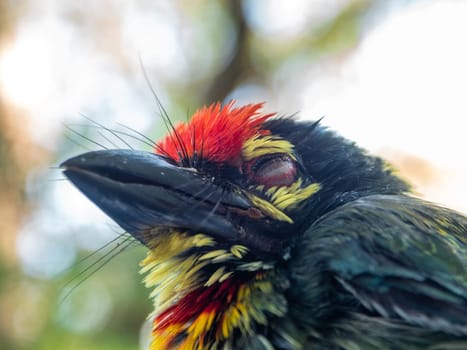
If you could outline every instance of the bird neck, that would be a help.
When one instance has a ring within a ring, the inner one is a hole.
[[[153,243],[148,255],[142,262],[142,272],[147,273],[145,280],[146,285],[153,288],[151,295],[154,299],[155,309],[153,316],[153,324],[151,350],[178,349],[195,349],[216,348],[221,345],[229,344],[233,346],[240,341],[238,334],[242,337],[252,336],[257,326],[268,327],[269,318],[283,316],[286,312],[286,305],[281,288],[274,282],[277,277],[274,269],[265,270],[260,268],[260,262],[240,264],[233,264],[226,250],[212,248],[212,250],[202,253],[189,253],[193,249],[185,242],[190,241],[204,247],[211,246],[206,236],[191,237],[178,237],[173,232],[165,238]],[[223,259],[230,260],[221,264]]]
[[[153,339],[150,350],[163,349],[201,349],[208,348],[233,341],[232,337],[235,330],[241,330],[244,334],[253,333],[255,323],[267,324],[267,317],[262,307],[258,308],[256,305],[259,300],[259,290],[272,290],[270,283],[257,275],[252,281],[244,281],[233,278],[228,279],[223,282],[214,284],[208,287],[201,287],[185,295],[173,305],[156,315],[154,319],[153,330]]]

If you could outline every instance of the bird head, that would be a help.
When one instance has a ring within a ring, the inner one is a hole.
[[[369,194],[377,188],[379,193],[399,193],[408,189],[379,158],[369,156],[359,148],[315,122],[303,122],[260,112],[263,104],[253,104],[237,107],[230,103],[226,105],[214,104],[198,110],[188,122],[177,125],[149,152],[130,150],[105,150],[86,153],[65,161],[62,165],[65,174],[76,187],[124,229],[148,248],[148,256],[142,261],[142,270],[147,273],[145,283],[154,290],[152,294],[155,305],[152,349],[203,349],[229,343],[238,347],[239,341],[231,339],[234,334],[241,334],[247,339],[287,313],[287,302],[284,291],[288,288],[286,278],[279,273],[293,255],[293,250],[304,230],[325,213],[347,202]]]

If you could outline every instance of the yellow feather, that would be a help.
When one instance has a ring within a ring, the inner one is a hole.
[[[293,153],[293,146],[289,141],[276,137],[268,136],[256,136],[246,141],[243,145],[242,154],[244,158],[248,161],[261,156],[269,154],[282,153],[288,154],[292,159],[296,159]]]
[[[219,279],[223,274],[225,272],[225,268],[226,267],[222,266],[215,271],[205,283],[204,286],[208,286],[207,287],[212,285],[219,280]]]
[[[261,212],[262,212],[270,217],[280,221],[284,221],[289,223],[293,223],[293,220],[283,212],[277,208],[272,204],[271,203],[252,194],[247,194],[248,197],[254,206],[261,210]]]
[[[217,250],[211,251],[200,256],[199,260],[208,260],[224,254],[228,252],[227,251],[223,249],[219,249]]]
[[[232,247],[231,245],[230,251],[234,256],[240,259],[246,254],[247,254],[249,250],[246,246],[240,245],[233,245]]]

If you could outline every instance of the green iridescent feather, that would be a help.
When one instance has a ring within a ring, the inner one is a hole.
[[[418,199],[406,196],[375,195],[361,198],[342,206],[319,219],[304,234],[290,268],[292,278],[291,299],[298,302],[293,306],[293,318],[303,320],[303,324],[321,334],[322,340],[314,339],[309,341],[319,348],[372,349],[466,349],[467,343],[467,218],[455,212]],[[309,314],[317,316],[310,320]]]

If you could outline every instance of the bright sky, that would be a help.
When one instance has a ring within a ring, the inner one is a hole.
[[[416,156],[428,161],[444,175],[436,185],[419,189],[427,198],[467,212],[467,158],[465,154],[467,149],[467,20],[467,1],[435,1],[418,3],[393,15],[370,32],[348,62],[337,72],[331,71],[319,75],[313,70],[305,80],[313,82],[304,86],[302,115],[315,117],[325,115],[325,123],[373,152],[384,153],[394,151]]]

